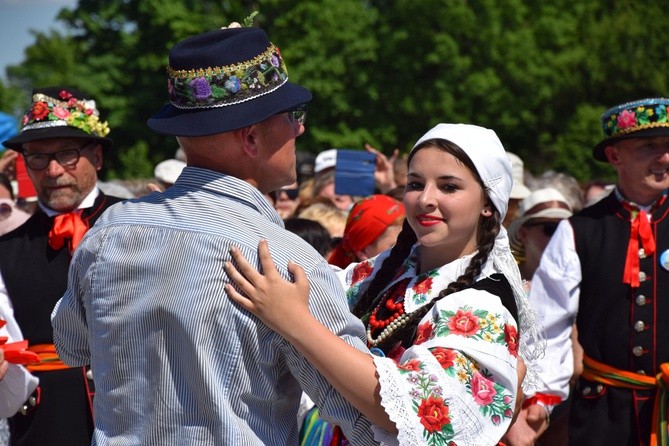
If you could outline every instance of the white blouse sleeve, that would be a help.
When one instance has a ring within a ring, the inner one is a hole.
[[[569,393],[569,381],[573,373],[573,355],[571,337],[572,326],[578,309],[581,274],[580,261],[576,252],[573,229],[568,220],[564,220],[559,225],[543,254],[539,266],[532,279],[530,294],[530,300],[539,320],[545,328],[546,348],[544,357],[537,362],[539,379],[537,393],[554,394],[565,400]]]
[[[38,378],[29,373],[25,368],[19,365],[9,364],[7,372],[2,380],[0,380],[0,418],[4,418],[13,416],[33,392],[36,388],[39,382]],[[4,282],[0,275],[0,319],[5,320],[7,324],[0,329],[0,336],[4,336],[8,337],[7,343],[23,340],[21,331],[13,315],[13,309]]]
[[[496,444],[509,427],[512,419],[518,384],[517,371],[517,323],[497,296],[481,290],[467,289],[442,298],[421,320],[412,346],[403,352],[399,361],[386,357],[375,357],[380,384],[381,403],[398,428],[397,444],[404,445],[426,444],[460,444],[489,446]],[[376,439],[391,444],[380,429],[375,428]]]

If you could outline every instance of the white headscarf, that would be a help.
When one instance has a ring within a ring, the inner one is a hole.
[[[455,144],[467,154],[475,166],[490,199],[500,214],[500,221],[503,221],[508,209],[508,203],[513,185],[512,167],[503,145],[493,130],[473,125],[463,124],[438,124],[417,141],[412,150],[425,141],[432,139],[442,139]],[[536,384],[536,369],[534,365],[545,348],[542,333],[536,321],[536,317],[523,287],[520,273],[516,262],[511,252],[506,229],[500,225],[500,229],[489,257],[492,260],[494,271],[504,274],[512,288],[519,313],[519,325],[521,336],[519,353],[527,365],[528,372],[522,388],[527,392]]]

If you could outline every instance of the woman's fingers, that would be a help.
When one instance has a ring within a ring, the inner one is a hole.
[[[271,256],[268,246],[268,242],[265,240],[261,240],[258,245],[258,251],[259,255],[260,263],[262,267],[263,273],[266,277],[275,277],[279,275],[278,271]]]
[[[237,247],[233,246],[230,250],[230,254],[237,265],[238,270],[251,284],[255,285],[258,280],[261,276],[255,268],[255,267],[250,264]]]

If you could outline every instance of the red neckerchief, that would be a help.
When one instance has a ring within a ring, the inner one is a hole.
[[[631,229],[623,276],[623,283],[628,284],[635,289],[640,286],[639,275],[640,270],[639,249],[639,238],[642,247],[646,255],[650,255],[654,253],[656,247],[649,219],[649,214],[652,214],[657,208],[663,204],[666,199],[667,194],[663,194],[647,211],[640,209],[638,205],[619,196],[621,203],[630,213]]]
[[[88,228],[88,223],[83,221],[81,217],[81,208],[67,213],[57,215],[54,219],[52,228],[49,233],[49,246],[55,250],[59,250],[67,244],[70,255],[74,252],[79,243],[83,238]]]

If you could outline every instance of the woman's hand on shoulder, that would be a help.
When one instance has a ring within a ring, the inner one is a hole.
[[[309,296],[309,282],[303,269],[298,265],[292,262],[288,263],[287,268],[294,278],[294,283],[283,279],[276,268],[268,247],[267,241],[261,240],[258,246],[258,253],[263,273],[258,272],[247,260],[237,248],[233,247],[230,251],[236,266],[231,262],[225,262],[225,269],[237,288],[230,284],[226,284],[225,288],[228,295],[232,300],[259,318],[268,326],[275,331],[284,336],[292,330],[299,330],[300,323],[311,317],[308,306]]]

